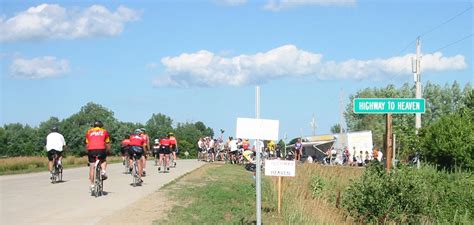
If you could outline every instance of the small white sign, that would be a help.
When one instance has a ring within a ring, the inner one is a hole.
[[[237,122],[236,137],[239,138],[255,139],[264,140],[278,140],[279,124],[278,120],[257,119],[247,118],[237,118]]]
[[[278,176],[293,177],[296,175],[295,170],[296,165],[295,161],[291,160],[292,161],[286,160],[265,160],[265,175],[268,176]]]

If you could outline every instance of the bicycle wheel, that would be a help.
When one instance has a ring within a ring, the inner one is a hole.
[[[130,173],[129,167],[130,169],[130,163],[128,159],[125,159],[124,168],[124,173],[126,174]]]
[[[137,164],[136,160],[134,160],[133,165],[132,173],[133,181],[132,179],[132,184],[134,187],[137,186],[139,177],[138,176],[138,171]]]
[[[60,183],[63,179],[63,169],[61,165],[58,165],[58,181],[60,181]]]
[[[100,168],[100,165],[98,165],[95,170],[94,183],[94,195],[95,197],[99,197],[102,193],[101,188],[101,178],[100,169],[97,168]]]

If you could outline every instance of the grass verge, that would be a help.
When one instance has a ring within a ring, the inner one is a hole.
[[[350,184],[352,179],[357,179],[363,174],[363,169],[352,167],[341,167],[325,166],[317,164],[297,164],[296,177],[290,178],[284,178],[282,184],[283,196],[282,213],[284,224],[354,224],[353,219],[346,216],[341,208],[341,201],[342,193],[346,187]],[[273,183],[272,187],[276,186],[277,177],[271,179]],[[275,194],[277,190],[274,187],[273,191]]]
[[[208,164],[193,172],[187,176],[183,177],[176,182],[163,188],[163,189],[175,204],[167,214],[168,216],[160,220],[154,222],[154,224],[253,224],[255,221],[255,187],[251,172],[246,171],[242,166],[225,164]],[[263,223],[274,224],[283,224],[281,217],[276,215],[276,198],[272,190],[270,179],[264,178],[262,184],[262,214]]]
[[[16,157],[4,158],[0,159],[0,175],[20,174],[27,173],[46,171],[48,170],[48,159],[45,157],[33,157]],[[87,165],[87,157],[76,157],[71,156],[63,158],[62,163],[65,168],[79,167]],[[107,162],[114,163],[122,161],[122,158],[117,156],[107,156]]]

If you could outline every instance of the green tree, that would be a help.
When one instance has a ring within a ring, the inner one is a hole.
[[[169,117],[163,114],[159,113],[157,114],[153,114],[149,120],[146,123],[145,127],[147,130],[149,137],[155,139],[155,138],[159,138],[165,136],[170,132],[173,132],[174,130],[172,126],[173,122],[173,120]]]
[[[85,144],[85,135],[87,130],[90,129],[95,120],[99,120],[103,122],[104,128],[108,130],[112,137],[110,137],[113,149],[119,148],[119,143],[123,137],[118,132],[120,124],[114,117],[114,113],[106,108],[98,104],[90,102],[83,106],[79,112],[73,115],[66,119],[62,122],[62,126],[63,134],[68,144],[69,148],[73,154],[78,155],[86,155]]]
[[[0,127],[0,156],[7,156],[7,141],[6,132],[4,128],[2,127]]]
[[[421,137],[421,141],[420,145],[422,153],[429,162],[433,162],[445,168],[451,168],[457,166],[469,169],[474,169],[474,111],[472,110],[459,111],[459,112],[444,116],[430,126],[423,129],[420,136]]]
[[[333,125],[330,129],[332,134],[340,133],[341,131],[341,129],[340,124],[337,124]],[[342,132],[345,132],[344,128],[343,130],[342,128]]]
[[[35,154],[36,142],[37,134],[36,130],[32,128],[28,125],[22,126],[24,125],[17,123],[12,124],[8,124],[4,126],[5,131],[6,145],[6,151],[2,153],[10,156],[37,155],[41,153],[36,152]]]

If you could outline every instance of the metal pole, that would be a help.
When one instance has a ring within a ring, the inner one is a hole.
[[[261,225],[261,220],[262,222],[261,215],[261,162],[260,153],[261,155],[260,146],[260,140],[257,139],[256,142],[256,207],[257,225]],[[256,119],[260,119],[260,87],[256,85]]]
[[[420,37],[418,37],[417,40],[416,55],[416,59],[415,61],[413,70],[414,74],[415,85],[416,91],[415,96],[417,99],[421,99],[422,97],[421,76],[421,44]],[[418,131],[421,127],[421,113],[416,113],[415,123],[416,133],[418,133]]]
[[[393,141],[392,143],[392,115],[393,114],[390,113],[386,114],[386,154],[387,152],[386,160],[387,158],[386,164],[386,168],[388,172],[391,168],[392,160]]]

